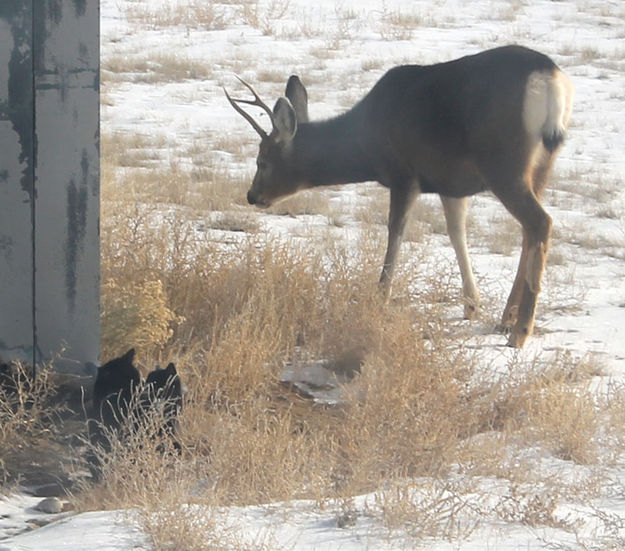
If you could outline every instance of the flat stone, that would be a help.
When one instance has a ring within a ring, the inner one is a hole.
[[[50,497],[44,499],[35,506],[35,510],[48,514],[60,514],[63,510],[63,504],[59,498],[55,497]]]

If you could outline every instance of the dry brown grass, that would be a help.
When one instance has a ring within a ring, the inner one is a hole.
[[[103,281],[115,280],[115,287],[104,286],[103,302],[107,304],[109,292],[139,299],[136,281],[139,276],[149,282],[160,282],[150,318],[145,315],[104,319],[104,334],[118,323],[125,328],[112,342],[104,341],[105,358],[132,344],[133,333],[129,320],[144,325],[150,319],[159,335],[168,322],[176,337],[169,342],[155,342],[153,350],[144,350],[145,363],[166,356],[179,358],[192,394],[188,416],[198,418],[188,423],[188,438],[199,440],[192,445],[211,449],[211,462],[217,472],[228,469],[220,479],[222,495],[250,502],[287,497],[303,492],[325,492],[332,484],[331,473],[341,477],[341,487],[372,489],[382,473],[410,474],[439,472],[440,459],[458,431],[453,415],[443,422],[441,408],[448,412],[459,404],[459,390],[445,355],[435,353],[423,338],[423,322],[408,309],[402,313],[381,302],[376,291],[377,255],[365,258],[362,266],[331,265],[344,259],[339,254],[299,249],[287,244],[275,245],[254,237],[227,251],[193,237],[178,220],[162,221],[158,229],[151,229],[148,215],[133,210],[134,225],[126,215],[108,219],[115,227],[105,227]],[[296,354],[296,348],[315,358],[334,358],[356,350],[363,369],[350,408],[326,412],[307,406],[294,411],[277,384],[282,365]],[[129,245],[133,254],[121,254],[119,242]],[[280,484],[276,484],[276,465],[281,465]],[[329,266],[328,272],[320,273],[320,265]],[[171,312],[178,316],[172,324]]]
[[[61,415],[66,409],[64,405],[54,400],[56,389],[51,380],[51,369],[47,367],[39,371],[33,382],[31,370],[21,364],[14,364],[11,368],[13,375],[9,381],[4,372],[0,379],[0,488],[9,483],[16,483],[36,463],[49,467],[44,450],[48,449],[61,428]]]
[[[480,431],[497,431],[504,437],[516,439],[530,445],[542,447],[555,457],[581,464],[591,464],[597,460],[602,443],[595,437],[599,432],[600,424],[605,421],[605,410],[598,404],[596,394],[590,390],[593,378],[601,374],[601,368],[593,358],[573,358],[570,354],[562,352],[546,363],[537,360],[534,366],[522,369],[513,362],[508,367],[510,374],[504,377],[499,376],[497,382],[481,382],[470,394],[472,412],[478,425],[482,425]]]
[[[227,21],[225,10],[221,5],[200,0],[189,0],[188,2],[167,4],[154,6],[142,1],[130,3],[124,8],[124,13],[129,22],[155,29],[183,26],[189,29],[218,30],[225,28]]]
[[[471,490],[463,481],[431,479],[407,480],[392,482],[388,490],[377,495],[377,506],[379,507],[381,520],[389,530],[400,530],[414,541],[422,541],[427,538],[443,538],[449,541],[461,540],[467,537],[476,526],[468,513],[472,506],[462,496]]]
[[[268,209],[269,213],[273,214],[293,216],[311,214],[319,214],[331,217],[334,211],[327,196],[317,190],[308,190],[289,197],[277,203]]]
[[[240,4],[239,13],[240,19],[246,24],[260,30],[263,34],[268,35],[276,34],[276,23],[280,20],[285,17],[290,7],[290,0],[271,0],[267,2],[262,2],[258,0],[246,0]]]
[[[140,511],[139,520],[156,551],[245,551],[251,549],[259,551],[280,551],[290,549],[279,545],[272,536],[271,530],[257,535],[253,538],[244,538],[239,534],[240,527],[219,517],[209,508],[187,503],[176,503],[151,511]]]
[[[486,239],[490,253],[509,256],[520,251],[521,245],[521,231],[520,226],[516,220],[505,212],[490,219],[487,228],[488,226],[488,235]]]
[[[105,133],[102,138],[102,150],[103,160],[101,168],[102,198],[105,207],[113,209],[120,204],[128,205],[133,203],[178,205],[195,210],[212,211],[231,210],[234,205],[246,203],[245,195],[249,180],[241,178],[234,178],[228,170],[211,156],[199,151],[196,143],[187,150],[193,162],[193,166],[183,165],[179,162],[166,160],[175,144],[169,144],[163,136],[122,133],[109,134]],[[235,143],[230,139],[229,144]]]
[[[103,249],[103,281],[114,277],[116,293],[125,288],[137,296],[136,281],[159,282],[159,299],[151,302],[161,317],[153,322],[158,330],[165,323],[173,336],[143,351],[146,365],[165,358],[176,358],[189,389],[188,406],[183,414],[181,436],[185,451],[180,472],[190,479],[176,484],[177,500],[184,502],[183,489],[200,483],[211,492],[192,492],[201,502],[213,504],[245,504],[300,497],[346,497],[418,476],[443,477],[453,463],[478,452],[466,444],[472,436],[487,430],[543,447],[557,457],[586,464],[597,460],[596,434],[602,415],[586,385],[594,371],[567,357],[529,371],[520,368],[517,374],[467,390],[465,376],[477,367],[476,359],[452,344],[451,331],[435,305],[448,300],[450,284],[440,279],[422,289],[417,301],[428,306],[420,313],[410,306],[411,274],[400,274],[391,306],[380,301],[376,288],[380,244],[360,243],[360,263],[350,263],[341,248],[303,248],[291,243],[270,243],[254,235],[226,248],[199,236],[184,223],[184,215],[165,217],[156,224],[150,223],[150,211],[132,211],[105,219]],[[310,358],[336,358],[351,357],[362,373],[344,389],[343,405],[323,408],[303,399],[278,383],[284,363]],[[501,468],[502,458],[490,453],[485,446],[480,464],[491,474]],[[117,336],[115,344],[105,342],[105,357],[132,344]],[[117,506],[129,505],[134,493],[115,492],[124,497]],[[164,500],[162,488],[151,499]],[[403,497],[397,511],[408,506]]]
[[[144,135],[137,133],[125,133],[117,132],[113,134],[103,133],[101,140],[102,153],[104,157],[103,168],[103,176],[110,178],[112,173],[120,168],[153,166],[155,161],[159,161],[162,156],[160,152],[166,150],[167,144],[163,136]],[[110,190],[112,186],[105,185],[104,189]],[[117,193],[121,186],[116,186]]]
[[[379,18],[379,32],[383,40],[395,41],[408,40],[412,39],[413,31],[424,25],[424,18],[419,14],[412,11],[407,11],[397,8],[391,8],[383,7],[382,11]]]
[[[166,82],[175,82],[183,80],[192,80],[205,79],[211,76],[212,68],[201,61],[170,53],[152,53],[148,56],[143,53],[131,56],[125,55],[111,56],[102,61],[102,69],[107,83],[124,82],[128,81],[155,84]]]

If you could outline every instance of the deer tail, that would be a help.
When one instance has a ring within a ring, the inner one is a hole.
[[[536,71],[530,74],[527,81],[523,109],[523,117],[526,131],[532,143],[542,142],[548,152],[553,152],[563,141],[571,113],[573,90],[572,86],[567,76],[556,67],[551,71]]]
[[[547,95],[547,104],[546,117],[541,131],[543,145],[549,152],[553,152],[562,144],[571,115],[573,94],[573,88],[571,83],[567,76],[557,68],[549,80],[548,80],[546,89]]]

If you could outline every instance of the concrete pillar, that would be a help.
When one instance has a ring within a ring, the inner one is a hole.
[[[98,364],[99,358],[99,0],[0,0],[0,362],[16,359],[35,365],[54,359],[57,368],[76,370],[89,363]]]

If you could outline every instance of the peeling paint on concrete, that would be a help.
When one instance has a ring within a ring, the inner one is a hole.
[[[63,15],[62,10],[62,0],[47,0],[47,18],[53,22],[58,25],[61,20]]]
[[[0,273],[3,284],[0,290],[0,359],[32,359],[33,363],[43,362],[64,352],[67,366],[97,364],[99,358],[99,0],[0,0],[0,149],[3,155],[0,171]]]
[[[13,248],[13,238],[9,235],[0,235],[0,255],[3,255],[7,263],[11,261],[11,259]]]
[[[85,15],[86,7],[86,0],[73,0],[74,4],[75,12],[76,17],[84,16]]]
[[[85,185],[77,186],[73,179],[67,187],[67,213],[66,217],[67,223],[67,239],[65,247],[65,271],[66,293],[69,308],[73,311],[75,307],[76,291],[77,265],[82,249],[85,236],[87,213],[87,189]]]
[[[11,51],[8,69],[8,99],[4,105],[4,116],[11,122],[13,129],[18,135],[21,148],[19,156],[19,163],[23,165],[21,181],[22,188],[32,197],[34,192],[35,137],[32,130],[33,122],[32,106],[33,102],[33,82],[31,48],[32,38],[32,16],[26,4],[14,0],[0,6],[0,18],[8,22],[10,26],[13,45]]]
[[[33,287],[34,278],[33,265],[33,209],[35,192],[34,183],[35,164],[32,103],[33,99],[32,44],[32,11],[23,0],[1,0],[0,5],[0,149],[1,153],[0,180],[0,277],[2,284],[0,291],[0,359],[8,357],[32,362],[34,346]]]

